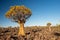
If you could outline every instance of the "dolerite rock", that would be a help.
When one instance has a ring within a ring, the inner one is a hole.
[[[2,33],[6,33],[11,31],[8,29],[4,29],[3,28]]]
[[[0,36],[3,36],[4,34],[5,33],[0,33]]]
[[[31,36],[31,34],[30,34],[25,37],[27,38],[25,39],[30,40]]]
[[[11,38],[11,40],[16,40],[12,38]]]
[[[18,36],[16,35],[10,35],[5,39],[8,40],[17,40],[18,38]]]
[[[13,32],[12,35],[17,35],[17,32]]]
[[[36,34],[33,40],[40,40],[38,36]]]
[[[58,29],[54,29],[56,27],[52,28],[53,29],[55,30],[49,31],[49,29],[48,28],[42,27],[42,28],[35,28],[33,27],[33,30],[32,27],[31,28],[29,27],[25,29],[25,33],[26,35],[25,36],[18,36],[18,29],[17,28],[16,29],[15,28],[4,28],[1,30],[1,32],[0,32],[0,40],[60,40],[60,29],[58,30]],[[60,28],[60,27],[59,28]]]
[[[5,32],[10,32],[10,30],[6,30],[3,32],[7,33]]]
[[[54,35],[56,36],[60,36],[60,32],[55,32]]]
[[[38,31],[34,29],[34,30],[31,31],[35,33]]]
[[[30,31],[29,31],[24,34],[28,35],[30,34]]]
[[[18,39],[18,35],[11,35],[11,37],[12,39],[17,40]]]
[[[8,32],[3,34],[7,35],[11,35],[13,33],[10,32]]]
[[[26,40],[25,36],[18,36],[18,40]]]
[[[39,33],[40,32],[36,32],[34,38],[34,40],[40,40]]]
[[[5,39],[7,40],[11,40],[11,35],[10,35]]]

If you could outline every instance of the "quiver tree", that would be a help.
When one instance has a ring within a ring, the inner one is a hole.
[[[49,23],[48,21],[47,26],[50,27],[51,25],[50,21]]]
[[[11,6],[9,11],[6,11],[8,12],[4,15],[8,18],[11,19],[15,22],[19,23],[20,27],[19,26],[18,36],[22,35],[23,37],[25,35],[24,28],[24,24],[29,17],[31,16],[31,12],[30,9],[29,9],[24,6]]]
[[[47,24],[47,26],[49,30],[50,32],[51,30],[51,26],[50,28],[51,24],[49,21]]]

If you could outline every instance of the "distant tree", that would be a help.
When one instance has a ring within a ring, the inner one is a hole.
[[[51,24],[49,21],[47,24],[47,26],[49,30],[50,32],[51,30],[51,26],[50,28]]]
[[[23,37],[25,35],[24,28],[24,24],[26,21],[31,15],[32,14],[30,9],[26,8],[23,4],[22,6],[12,6],[11,5],[10,10],[9,9],[5,15],[7,18],[11,19],[15,22],[19,23],[20,27],[19,28],[18,36],[22,35]]]
[[[52,25],[51,24],[49,21],[47,24],[48,27]]]

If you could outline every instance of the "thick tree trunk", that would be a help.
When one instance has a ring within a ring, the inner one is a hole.
[[[20,23],[20,25],[18,35],[18,36],[22,35],[20,36],[25,36],[24,25],[24,23]]]

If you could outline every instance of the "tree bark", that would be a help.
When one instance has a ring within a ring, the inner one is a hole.
[[[20,25],[18,35],[18,36],[22,35],[20,36],[25,36],[24,25],[24,23],[20,23]]]

